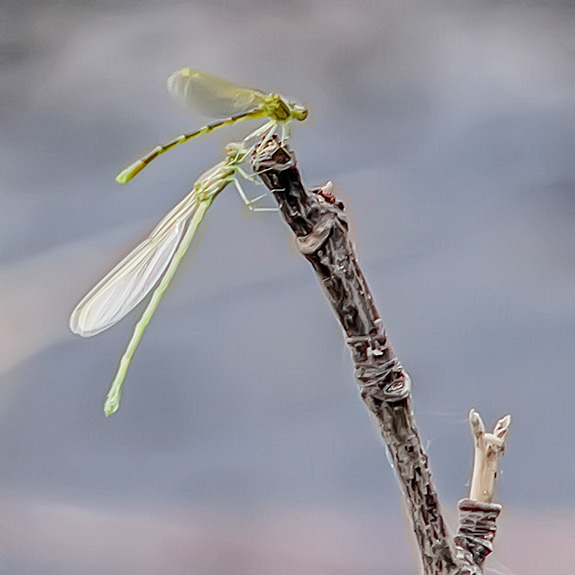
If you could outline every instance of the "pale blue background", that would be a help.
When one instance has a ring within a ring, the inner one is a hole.
[[[573,456],[575,379],[575,12],[570,2],[306,1],[0,1],[0,568],[12,575],[133,574],[415,573],[394,476],[375,428],[357,395],[350,361],[336,322],[307,263],[296,254],[291,234],[276,214],[249,214],[231,187],[216,201],[188,261],[157,312],[129,371],[120,413],[106,420],[100,407],[138,313],[92,341],[68,333],[67,320],[77,300],[185,194],[199,173],[220,159],[224,144],[247,133],[245,124],[189,144],[162,157],[125,188],[114,183],[115,173],[145,149],[204,122],[180,113],[166,95],[165,78],[182,66],[196,67],[247,85],[291,95],[312,107],[313,121],[293,127],[293,143],[306,184],[333,180],[346,203],[361,261],[396,350],[413,380],[415,409],[442,498],[449,513],[466,493],[472,450],[465,416],[474,406],[490,426],[508,412],[513,422],[499,493],[506,507],[493,568],[502,573],[569,573],[565,556],[575,535],[575,460]]]

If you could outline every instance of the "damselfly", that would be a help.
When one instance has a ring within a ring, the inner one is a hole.
[[[189,194],[182,200],[163,218],[146,239],[131,252],[114,268],[81,300],[70,317],[70,330],[84,337],[96,335],[117,323],[139,304],[153,288],[153,293],[134,330],[128,345],[122,357],[104,406],[105,413],[109,415],[118,409],[122,385],[134,353],[148,324],[205,214],[217,195],[221,193],[228,184],[235,183],[242,198],[250,209],[254,209],[242,190],[235,176],[243,171],[240,166],[251,151],[242,144],[229,144],[226,148],[226,158],[202,174],[195,183]]]
[[[120,184],[128,182],[158,156],[178,145],[201,135],[209,133],[218,128],[231,125],[240,121],[251,119],[267,118],[268,122],[250,134],[244,141],[274,130],[281,123],[285,126],[292,120],[304,121],[307,117],[309,111],[302,105],[288,101],[276,94],[267,94],[258,90],[237,86],[221,78],[189,68],[185,68],[171,75],[167,83],[169,93],[183,108],[201,111],[204,115],[223,119],[191,132],[185,133],[166,143],[157,146],[120,173],[116,179]]]

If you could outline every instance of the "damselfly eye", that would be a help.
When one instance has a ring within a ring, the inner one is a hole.
[[[296,103],[292,104],[293,114],[294,118],[298,120],[298,121],[302,121],[306,119],[308,116],[308,109],[304,106],[300,104],[294,104]]]

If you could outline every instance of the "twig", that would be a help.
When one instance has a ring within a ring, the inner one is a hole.
[[[500,458],[504,451],[506,437],[511,423],[511,417],[508,415],[498,421],[492,433],[486,432],[484,424],[478,412],[472,409],[469,415],[469,419],[475,442],[475,454],[473,471],[470,489],[470,499],[483,503],[492,503],[494,495],[497,472]]]
[[[508,415],[498,421],[492,433],[486,432],[484,424],[478,412],[472,409],[469,415],[470,426],[474,437],[475,453],[469,499],[461,500],[458,505],[459,509],[459,526],[458,533],[454,540],[472,562],[481,567],[485,559],[493,548],[492,544],[496,530],[496,520],[502,510],[501,505],[493,503],[496,484],[496,480],[500,459],[504,451],[505,443],[512,418]]]
[[[377,420],[381,434],[389,449],[404,495],[419,548],[425,575],[480,574],[480,565],[468,548],[452,538],[442,515],[436,490],[433,484],[427,458],[412,413],[410,379],[393,350],[348,236],[348,228],[343,204],[335,199],[329,184],[311,192],[304,190],[293,153],[289,148],[282,147],[276,139],[267,139],[255,150],[252,162],[253,169],[272,192],[286,221],[295,234],[298,248],[314,268],[323,289],[346,335],[355,366],[355,374],[362,398]]]

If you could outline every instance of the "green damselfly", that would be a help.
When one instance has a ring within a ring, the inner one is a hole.
[[[134,249],[95,286],[80,302],[74,310],[70,319],[70,329],[81,336],[90,337],[108,329],[122,319],[132,310],[153,290],[151,297],[134,329],[132,336],[122,357],[104,406],[105,413],[109,415],[118,409],[122,385],[134,353],[149,322],[208,209],[216,197],[232,182],[236,185],[243,200],[253,210],[252,202],[258,199],[248,200],[237,181],[237,173],[243,173],[241,166],[251,151],[242,144],[227,144],[225,159],[202,174],[195,183],[192,190],[160,221],[147,238]]]
[[[183,108],[200,111],[203,115],[224,119],[190,132],[185,133],[164,144],[160,144],[122,171],[115,179],[121,184],[129,181],[157,157],[169,150],[196,137],[209,133],[219,128],[231,125],[243,120],[267,118],[268,122],[249,135],[246,140],[256,137],[269,131],[271,133],[280,123],[285,126],[292,120],[304,121],[308,115],[308,109],[302,105],[289,101],[274,93],[267,94],[259,90],[239,86],[213,75],[188,68],[185,68],[174,73],[168,80],[167,84],[169,93]]]

